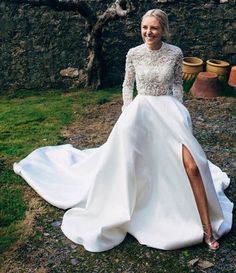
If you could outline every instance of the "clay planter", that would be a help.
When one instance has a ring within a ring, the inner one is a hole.
[[[231,69],[230,75],[229,77],[228,84],[232,87],[236,88],[236,66],[233,66]]]
[[[203,62],[200,58],[194,57],[185,57],[183,58],[182,69],[182,77],[184,81],[188,81],[192,80],[196,77],[199,72],[203,71]]]
[[[216,73],[208,72],[200,72],[197,77],[190,90],[192,94],[196,97],[207,98],[215,97],[219,95],[220,91],[220,85],[218,80],[218,76]]]
[[[230,65],[229,63],[221,60],[211,59],[206,61],[206,71],[208,72],[212,72],[217,74],[219,79],[222,80],[226,81],[227,80],[229,71]]]

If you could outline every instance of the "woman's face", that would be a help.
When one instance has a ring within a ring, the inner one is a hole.
[[[141,34],[144,41],[148,47],[149,48],[153,50],[158,49],[161,47],[162,42],[161,42],[164,31],[160,24],[159,20],[152,16],[147,16],[149,17],[144,18],[141,24]]]

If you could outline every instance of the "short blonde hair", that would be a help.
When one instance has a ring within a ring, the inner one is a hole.
[[[160,9],[153,9],[149,10],[143,15],[141,23],[147,17],[151,16],[155,18],[159,21],[164,33],[163,34],[164,37],[167,38],[168,38],[169,34],[169,28],[168,17],[166,13]]]

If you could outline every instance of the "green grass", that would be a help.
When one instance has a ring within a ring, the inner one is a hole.
[[[11,246],[15,244],[18,239],[25,240],[23,235],[24,229],[20,224],[25,217],[25,213],[27,209],[27,204],[24,200],[25,182],[12,171],[12,165],[15,161],[19,161],[33,150],[41,146],[62,144],[64,140],[61,132],[65,129],[67,125],[73,122],[75,118],[86,114],[85,110],[87,106],[99,105],[110,101],[115,97],[120,96],[121,87],[117,87],[95,92],[88,92],[85,90],[75,91],[50,90],[46,91],[36,90],[20,90],[3,94],[0,97],[0,174],[0,185],[1,189],[0,202],[0,253],[6,251]],[[235,96],[235,90],[233,90],[223,82],[223,86],[225,94]],[[184,87],[185,93],[190,89],[191,83],[186,83]]]
[[[20,238],[22,239],[24,229],[20,230],[20,224],[24,218],[27,207],[23,197],[25,182],[12,171],[12,164],[16,161],[20,160],[36,148],[41,146],[62,144],[64,139],[61,133],[64,128],[74,120],[75,116],[83,115],[87,105],[99,105],[110,101],[115,96],[120,96],[119,92],[121,89],[117,87],[110,89],[103,90],[96,92],[87,92],[86,90],[65,92],[60,90],[50,90],[46,91],[36,90],[20,90],[13,92],[8,92],[0,96],[0,159],[0,185],[1,189],[0,202],[0,253],[4,252]]]
[[[26,208],[26,206],[23,201],[22,196],[22,190],[18,188],[13,188],[5,186],[6,187],[2,187],[2,191],[3,193],[1,197],[0,204],[0,228],[9,226],[12,222],[20,220],[24,217],[24,212]],[[14,200],[14,202],[11,201]],[[8,197],[10,196],[11,198]]]

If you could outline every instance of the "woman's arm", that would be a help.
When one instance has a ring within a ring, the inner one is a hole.
[[[182,82],[183,84],[182,77],[182,66],[183,56],[182,51],[179,51],[177,56],[175,65],[174,69],[174,73],[173,90],[173,96],[177,99],[182,103],[183,101],[183,89]]]
[[[123,98],[123,102],[122,111],[130,104],[133,99],[133,92],[135,77],[135,71],[132,60],[131,51],[132,50],[129,50],[126,57],[125,76],[124,81],[122,86],[123,86],[122,92]]]

